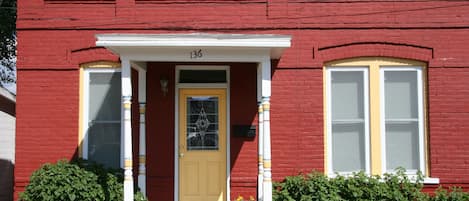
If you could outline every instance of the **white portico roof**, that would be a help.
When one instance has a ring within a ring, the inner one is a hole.
[[[2,87],[0,87],[0,97],[5,97],[7,99],[12,102],[16,102],[16,96],[6,89]]]
[[[190,34],[97,34],[96,37],[97,38],[96,45],[105,47],[118,54],[130,48],[134,49],[138,47],[148,49],[182,49],[201,48],[224,49],[230,48],[237,49],[265,49],[270,51],[270,56],[272,59],[276,59],[280,57],[284,49],[291,46],[291,36],[285,35],[261,34],[217,34],[194,33]]]

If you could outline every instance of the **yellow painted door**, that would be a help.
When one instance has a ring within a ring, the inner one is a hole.
[[[226,201],[226,89],[180,89],[179,94],[179,199],[182,201]]]

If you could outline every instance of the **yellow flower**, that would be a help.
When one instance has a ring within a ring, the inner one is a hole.
[[[240,194],[236,199],[236,201],[244,201],[244,199]]]

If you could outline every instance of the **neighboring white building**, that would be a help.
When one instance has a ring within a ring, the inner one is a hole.
[[[16,96],[11,93],[7,90],[1,87],[0,88],[0,179],[0,201],[13,201],[13,172],[15,161],[15,127],[16,117],[15,110],[16,100]]]

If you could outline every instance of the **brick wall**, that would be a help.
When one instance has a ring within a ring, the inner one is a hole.
[[[77,70],[25,70],[18,68],[17,103],[16,151],[15,180],[15,192],[22,192],[29,179],[32,171],[40,167],[43,163],[50,162],[55,162],[60,159],[69,159],[75,156],[78,143],[78,94],[79,74]]]
[[[469,49],[469,3],[462,1],[366,1],[360,0],[340,1],[257,0],[241,1],[149,1],[117,0],[111,3],[93,4],[64,3],[40,0],[19,0],[18,23],[17,157],[15,175],[15,192],[21,192],[31,172],[45,162],[53,162],[61,158],[72,158],[77,147],[78,119],[78,67],[80,63],[103,60],[118,61],[118,57],[103,48],[95,47],[95,34],[110,33],[186,33],[190,32],[268,34],[287,34],[293,36],[292,47],[286,50],[274,68],[272,87],[272,141],[273,175],[276,180],[299,171],[324,170],[322,67],[328,61],[361,56],[380,56],[404,58],[428,62],[427,98],[430,168],[431,176],[440,178],[442,184],[469,185],[469,143],[467,122],[469,118]],[[250,172],[256,167],[240,168],[253,161],[257,147],[254,142],[244,142],[240,154],[240,160],[232,161],[233,179],[231,196],[255,194],[255,175]],[[157,173],[148,176],[148,189],[160,189],[167,198],[171,198],[173,163],[164,168],[155,161],[148,160],[148,168],[154,168],[165,175]],[[147,98],[149,106],[153,101],[157,106],[148,108],[147,114],[169,108],[167,117],[157,116],[153,119],[147,119],[149,124],[171,123],[173,103],[159,101],[166,100],[158,95],[152,95]],[[156,146],[155,150],[148,150],[148,156],[163,161],[172,160],[173,149],[165,153],[162,146]],[[148,90],[159,91],[159,72],[149,70]],[[148,128],[147,133],[172,132],[173,127],[161,130]],[[171,145],[173,139],[166,136],[158,139]],[[167,73],[173,72],[169,66],[157,66]],[[242,123],[254,120],[241,118]],[[148,133],[147,140],[152,139]]]
[[[469,132],[469,124],[467,123],[469,119],[469,83],[468,79],[469,73],[469,68],[431,68],[428,73],[429,101],[429,122],[430,138],[431,174],[440,178],[442,183],[458,183],[469,184],[469,157],[469,139],[467,135]]]
[[[274,180],[279,180],[288,175],[293,175],[302,172],[309,172],[313,169],[319,171],[324,170],[324,153],[323,112],[323,100],[322,69],[276,69],[273,74],[272,85],[271,118],[272,154],[273,167],[272,168]]]

